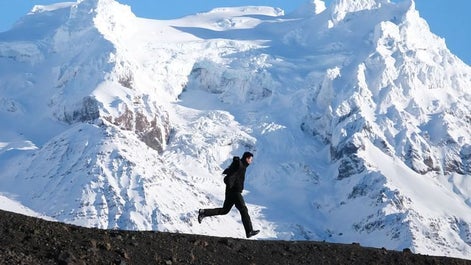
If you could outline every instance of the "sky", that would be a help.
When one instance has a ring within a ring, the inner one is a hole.
[[[471,25],[471,16],[468,14],[471,9],[471,0],[454,0],[450,1],[436,0],[415,0],[416,6],[422,17],[426,19],[433,33],[445,39],[448,47],[451,51],[469,65],[471,65],[471,45],[471,31],[468,25]],[[233,6],[260,5],[279,7],[283,9],[287,12],[292,11],[308,0],[226,0],[222,1],[208,0],[173,0],[169,1],[143,0],[118,0],[118,2],[129,5],[137,16],[156,19],[171,19],[202,12],[208,11],[216,7]],[[16,1],[13,5],[10,0],[0,0],[0,32],[8,30],[13,24],[17,20],[28,12],[35,4],[44,5],[60,2],[65,2],[68,0],[24,0]],[[329,5],[332,0],[324,1]]]

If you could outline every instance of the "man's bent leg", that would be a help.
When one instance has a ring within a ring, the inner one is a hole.
[[[204,216],[208,216],[223,215],[228,214],[231,209],[235,202],[234,203],[234,198],[233,194],[229,193],[226,193],[225,198],[225,200],[222,208],[204,209],[203,208],[203,212]]]

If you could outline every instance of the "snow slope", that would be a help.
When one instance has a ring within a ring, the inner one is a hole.
[[[222,206],[224,191],[221,173],[233,156],[248,150],[255,153],[254,163],[248,168],[245,197],[255,228],[261,228],[259,239],[324,240],[398,249],[409,248],[418,253],[471,258],[470,235],[471,116],[470,103],[471,68],[449,52],[443,39],[433,34],[415,9],[414,1],[364,0],[336,0],[328,7],[320,0],[308,2],[292,13],[269,7],[243,7],[221,8],[175,20],[152,20],[136,17],[128,7],[113,0],[82,0],[77,2],[35,7],[10,30],[0,35],[0,192],[38,213],[60,221],[91,227],[166,231],[237,237],[244,235],[238,212],[234,210],[227,216],[208,218],[200,225],[196,219],[197,209]]]
[[[20,203],[12,199],[7,195],[1,195],[0,193],[0,209],[7,211],[14,212],[29,216],[41,218],[47,220],[53,221],[53,219],[49,218],[38,213],[24,206]]]

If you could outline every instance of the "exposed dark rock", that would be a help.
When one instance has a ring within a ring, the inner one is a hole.
[[[136,124],[135,131],[138,135],[140,139],[150,147],[162,153],[164,145],[168,142],[168,137],[170,133],[170,124],[167,116],[163,116],[163,119],[158,119],[156,115],[150,122],[145,116],[138,112],[136,115]]]
[[[131,71],[127,71],[123,73],[119,76],[118,82],[124,87],[131,89],[133,89],[134,83],[134,77]]]
[[[460,152],[461,159],[463,162],[463,170],[465,174],[470,174],[471,172],[471,145],[467,145],[463,146]]]
[[[364,161],[357,156],[355,155],[350,155],[349,157],[345,157],[339,160],[340,162],[338,169],[338,172],[337,179],[340,180],[347,178],[365,171],[367,169],[364,165]]]
[[[364,149],[364,146],[360,146],[357,144],[351,141],[347,141],[347,142],[340,144],[336,146],[331,146],[330,150],[331,156],[333,160],[338,160],[345,157],[357,156],[356,155],[359,149]]]
[[[93,97],[89,96],[83,98],[80,107],[70,112],[65,112],[63,118],[64,121],[68,123],[93,121],[98,118],[99,118],[99,109],[97,100]]]
[[[362,247],[358,243],[346,244],[337,244],[322,242],[298,241],[251,240],[184,234],[179,234],[149,231],[125,231],[92,229],[74,226],[56,222],[52,222],[8,212],[0,211],[0,264],[159,264],[238,264],[342,264],[357,265],[379,264],[383,265],[398,264],[406,265],[411,264],[427,264],[460,265],[471,264],[471,260],[413,254],[408,248],[403,251],[392,251],[381,248]]]
[[[114,119],[110,117],[109,120],[109,121],[118,126],[122,129],[127,130],[129,130],[128,131],[133,129],[134,120],[133,116],[134,118],[133,112],[129,109],[127,105],[124,105],[125,110],[124,111],[119,117],[114,118]]]
[[[126,105],[124,105],[125,110],[120,116],[115,118],[110,116],[103,117],[104,119],[113,124],[120,127],[121,129],[135,132],[141,141],[151,148],[160,152],[162,152],[169,139],[170,131],[170,122],[167,113],[162,111],[163,113],[155,114],[150,121],[145,115],[138,111],[133,111]]]

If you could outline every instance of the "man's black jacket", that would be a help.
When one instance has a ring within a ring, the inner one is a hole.
[[[224,179],[225,184],[226,182],[226,192],[237,192],[241,193],[244,189],[244,185],[246,169],[247,168],[249,164],[246,163],[246,161],[241,161],[239,157],[235,156],[233,159],[233,161],[229,167],[222,172],[227,175]]]

